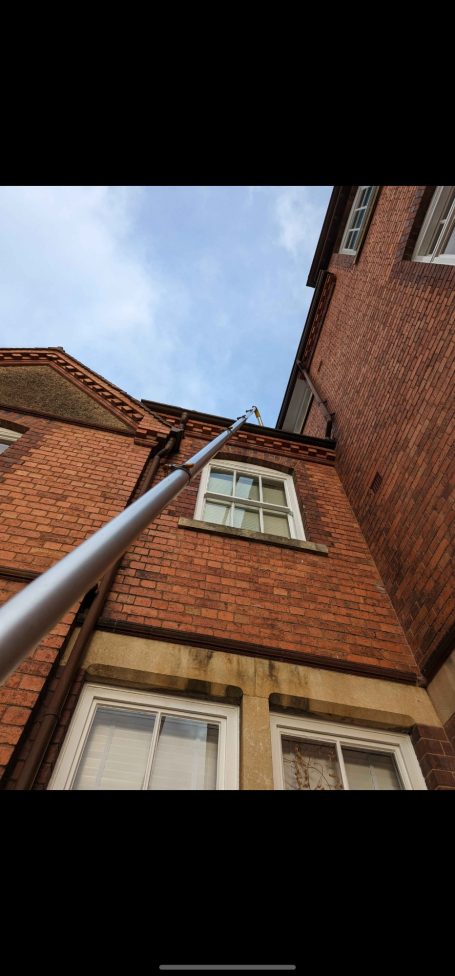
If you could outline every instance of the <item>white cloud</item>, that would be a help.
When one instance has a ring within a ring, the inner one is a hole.
[[[326,208],[326,206],[318,206],[311,198],[311,187],[301,186],[279,187],[275,205],[275,214],[279,230],[279,243],[296,259],[305,256],[312,256],[317,242]]]
[[[186,287],[181,281],[168,278],[147,260],[144,248],[135,234],[135,219],[143,194],[141,187],[63,187],[0,187],[0,300],[1,344],[7,346],[38,346],[61,345],[71,354],[137,396],[145,395],[144,382],[154,387],[156,399],[166,393],[178,340],[179,323],[187,312],[190,302]]]
[[[62,334],[82,340],[101,336],[114,339],[127,329],[142,329],[153,322],[160,297],[161,283],[146,271],[136,257],[128,252],[128,235],[137,188],[120,188],[119,194],[106,187],[2,187],[0,191],[0,247],[3,253],[0,268],[0,311],[3,328],[10,331],[3,338],[17,344],[50,344],[60,338],[58,344],[63,344]]]

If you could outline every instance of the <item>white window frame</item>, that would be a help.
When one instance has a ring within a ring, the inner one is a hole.
[[[216,790],[237,790],[239,786],[239,709],[235,706],[182,698],[103,685],[86,684],[82,691],[64,743],[48,786],[49,790],[71,790],[76,777],[83,750],[87,741],[98,705],[104,705],[120,709],[133,707],[138,710],[156,714],[155,731],[159,728],[161,714],[207,720],[219,726]],[[143,779],[148,779],[149,771]]]
[[[341,746],[363,749],[370,752],[392,755],[404,790],[423,790],[427,789],[419,764],[408,735],[389,731],[376,730],[354,726],[350,726],[302,717],[271,713],[272,751],[273,768],[275,789],[285,790],[281,740],[285,736],[329,744],[336,744],[337,754],[344,789],[349,791],[341,750]]]
[[[455,196],[443,222],[440,232],[434,244],[432,252],[428,254],[419,253],[431,241],[451,194],[455,190],[455,186],[437,186],[431,201],[414,250],[412,260],[427,263],[439,263],[447,265],[455,265],[455,255],[441,253],[455,226]]]
[[[0,445],[7,445],[6,449],[18,440],[22,435],[22,433],[0,426]],[[0,455],[6,452],[4,450],[0,451]]]
[[[229,460],[218,460],[216,458],[203,468],[195,509],[195,519],[209,523],[203,516],[203,512],[206,499],[214,501],[220,501],[233,506],[235,502],[240,507],[251,508],[260,512],[260,534],[269,535],[263,531],[263,521],[262,512],[267,512],[287,515],[291,539],[297,539],[305,541],[305,534],[292,475],[286,474],[278,470]],[[283,507],[259,500],[255,501],[208,491],[208,482],[211,468],[255,476],[261,476],[270,480],[279,479],[284,486],[287,504]],[[246,530],[238,529],[239,534]],[[285,538],[280,535],[275,538]]]
[[[359,186],[354,199],[345,228],[340,248],[340,253],[356,255],[364,236],[368,219],[379,188],[378,186],[372,186],[370,195],[366,207],[365,205],[363,216],[358,228],[353,227],[355,216],[359,209],[359,204],[362,194],[369,186]],[[354,230],[358,230],[355,247],[347,247],[347,240],[350,234]]]

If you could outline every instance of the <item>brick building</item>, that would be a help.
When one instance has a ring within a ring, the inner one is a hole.
[[[276,427],[319,436],[329,430],[337,442],[336,467],[434,705],[449,737],[454,745],[455,722],[454,449],[455,408],[454,403],[455,351],[454,307],[455,257],[455,187],[399,186],[370,187],[335,186],[307,281],[315,291]],[[453,764],[447,758],[440,781],[452,785]],[[428,751],[441,752],[433,742]]]
[[[136,540],[113,570],[62,620],[0,688],[0,757],[3,789],[453,789],[454,755],[445,710],[450,687],[448,581],[449,565],[444,556],[449,507],[447,484],[450,417],[445,415],[449,370],[438,370],[437,392],[425,386],[439,349],[446,350],[450,268],[409,257],[422,241],[420,230],[435,188],[383,188],[359,208],[357,191],[369,188],[335,188],[309,279],[317,287],[276,430],[246,423],[203,471]],[[132,398],[61,349],[0,350],[0,577],[2,603],[168,473],[168,465],[182,463],[231,423],[223,418]],[[345,239],[352,205],[362,216],[363,248],[348,254]],[[431,526],[420,551],[420,535],[406,531],[414,507]],[[409,556],[426,564],[417,586],[409,578]],[[416,443],[429,449],[421,470],[408,455]],[[383,333],[391,316],[396,316],[396,349]],[[425,320],[436,345],[416,344]],[[406,379],[406,335],[412,348],[412,379]],[[440,436],[434,458],[432,437],[424,435],[434,421]],[[399,427],[405,404],[411,418],[405,434]],[[439,674],[429,676],[428,661],[438,661]],[[316,403],[319,390],[334,417]],[[397,357],[396,377],[385,355]]]

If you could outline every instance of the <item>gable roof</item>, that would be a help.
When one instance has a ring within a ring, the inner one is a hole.
[[[34,402],[27,405],[32,409],[52,414],[56,412],[47,406],[53,402],[57,405],[57,414],[69,419],[77,419],[132,432],[141,437],[158,433],[167,433],[167,428],[140,402],[92,370],[58,347],[0,349],[0,370],[3,374],[4,382],[0,382],[0,404],[11,407],[16,406],[26,409],[27,404],[22,383],[12,384],[6,368],[16,369],[18,380],[22,378],[19,372],[30,369],[30,379],[34,378]],[[44,368],[51,370],[54,375],[53,391],[51,395]],[[64,399],[62,379],[72,386],[73,395]]]

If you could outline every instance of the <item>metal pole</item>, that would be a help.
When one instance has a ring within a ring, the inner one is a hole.
[[[252,407],[230,427],[107,524],[6,603],[0,610],[0,681],[4,680],[34,649],[43,637],[122,554],[135,539],[166,506],[175,498],[257,408]]]

